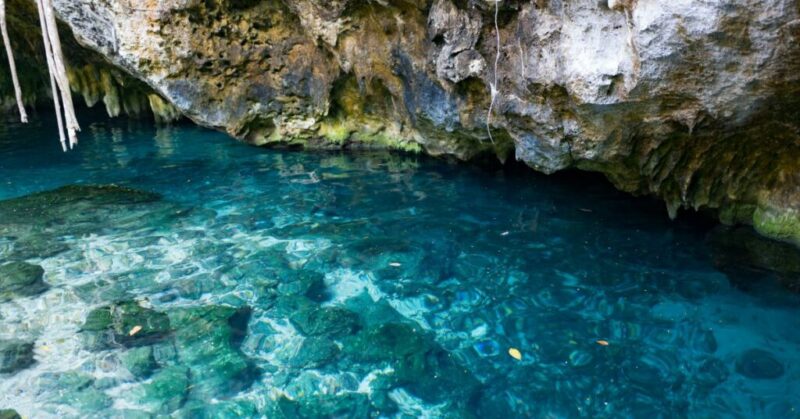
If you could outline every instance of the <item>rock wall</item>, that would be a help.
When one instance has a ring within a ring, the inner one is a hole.
[[[602,172],[623,191],[663,197],[672,216],[682,207],[715,211],[724,223],[749,223],[768,236],[800,243],[800,4],[797,0],[572,0],[492,1],[477,0],[53,0],[58,13],[82,44],[148,85],[197,123],[219,129],[253,144],[286,143],[314,147],[389,147],[469,158],[493,153],[503,160],[513,156],[545,174],[571,167]]]

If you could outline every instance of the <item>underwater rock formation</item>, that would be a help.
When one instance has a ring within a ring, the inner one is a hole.
[[[43,280],[44,271],[42,267],[24,262],[12,262],[0,266],[0,302],[16,297],[37,295],[47,290],[48,286]]]
[[[33,343],[17,340],[0,340],[0,373],[15,373],[34,364]]]
[[[94,350],[102,350],[118,345],[129,347],[135,347],[152,344],[163,339],[171,330],[169,318],[166,314],[143,307],[133,301],[129,301],[98,308],[89,313],[81,330],[84,336],[88,348]]]
[[[118,68],[144,82],[190,119],[254,144],[284,143],[315,147],[387,147],[467,158],[494,153],[502,160],[512,156],[547,174],[570,167],[604,173],[618,188],[636,194],[655,195],[665,200],[671,217],[681,208],[711,210],[726,224],[751,223],[762,235],[800,243],[800,8],[795,0],[756,0],[745,4],[732,0],[701,3],[690,1],[579,2],[506,0],[495,3],[475,0],[331,1],[309,0],[168,0],[157,2],[109,2],[102,0],[54,0],[55,8],[81,44],[99,53]],[[82,87],[90,100],[100,96],[92,88]],[[105,102],[114,111],[114,100]]]
[[[21,419],[21,417],[15,410],[9,409],[0,409],[0,419]]]

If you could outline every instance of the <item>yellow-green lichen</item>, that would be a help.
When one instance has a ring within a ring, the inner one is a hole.
[[[317,132],[320,139],[326,144],[340,147],[363,148],[376,148],[418,153],[423,151],[422,147],[415,139],[413,134],[404,132],[397,126],[393,124],[388,126],[383,122],[376,119],[363,118],[342,119],[328,119],[321,122]]]
[[[800,245],[800,211],[795,209],[779,208],[775,208],[764,205],[759,205],[754,212],[752,221],[755,228],[758,232],[768,237],[779,240],[791,242]]]
[[[181,115],[178,109],[155,93],[147,94],[147,98],[152,112],[157,122],[163,123],[167,123],[178,120]]]
[[[352,129],[346,124],[338,120],[336,121],[323,121],[320,125],[318,132],[323,139],[334,144],[344,144],[350,137],[352,133]]]

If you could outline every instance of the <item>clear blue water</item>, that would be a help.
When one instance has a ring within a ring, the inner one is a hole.
[[[13,408],[28,417],[494,417],[800,417],[800,297],[792,291],[792,251],[774,256],[791,267],[775,271],[714,243],[719,234],[710,223],[687,217],[669,222],[662,204],[621,194],[596,177],[579,175],[540,176],[527,171],[480,167],[415,156],[381,153],[322,153],[259,149],[234,142],[222,134],[186,125],[159,128],[143,122],[87,120],[77,150],[61,154],[51,118],[42,115],[30,126],[0,125],[0,199],[17,198],[66,185],[117,185],[160,194],[161,199],[127,200],[127,188],[103,204],[84,205],[79,200],[90,188],[51,193],[44,208],[17,200],[19,221],[0,220],[0,262],[23,261],[43,267],[47,291],[0,301],[0,338],[33,342],[34,364],[0,376],[0,408]],[[93,346],[88,317],[99,309],[127,318],[108,344]],[[165,317],[170,321],[163,334],[151,333]],[[72,193],[79,201],[57,198]]]

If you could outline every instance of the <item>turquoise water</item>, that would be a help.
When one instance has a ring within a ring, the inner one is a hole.
[[[547,177],[520,170],[457,164],[418,156],[380,153],[319,153],[251,148],[217,133],[186,125],[158,128],[146,123],[98,119],[85,125],[77,150],[62,154],[47,116],[28,126],[0,125],[0,252],[0,260],[42,267],[42,279],[8,291],[0,301],[0,341],[23,343],[20,350],[0,354],[13,371],[0,375],[0,408],[13,408],[26,417],[473,417],[484,418],[533,417],[800,417],[800,297],[795,292],[800,264],[793,250],[754,238],[748,231],[715,228],[708,222],[685,216],[671,223],[661,203],[622,195],[595,177],[572,174]]]

